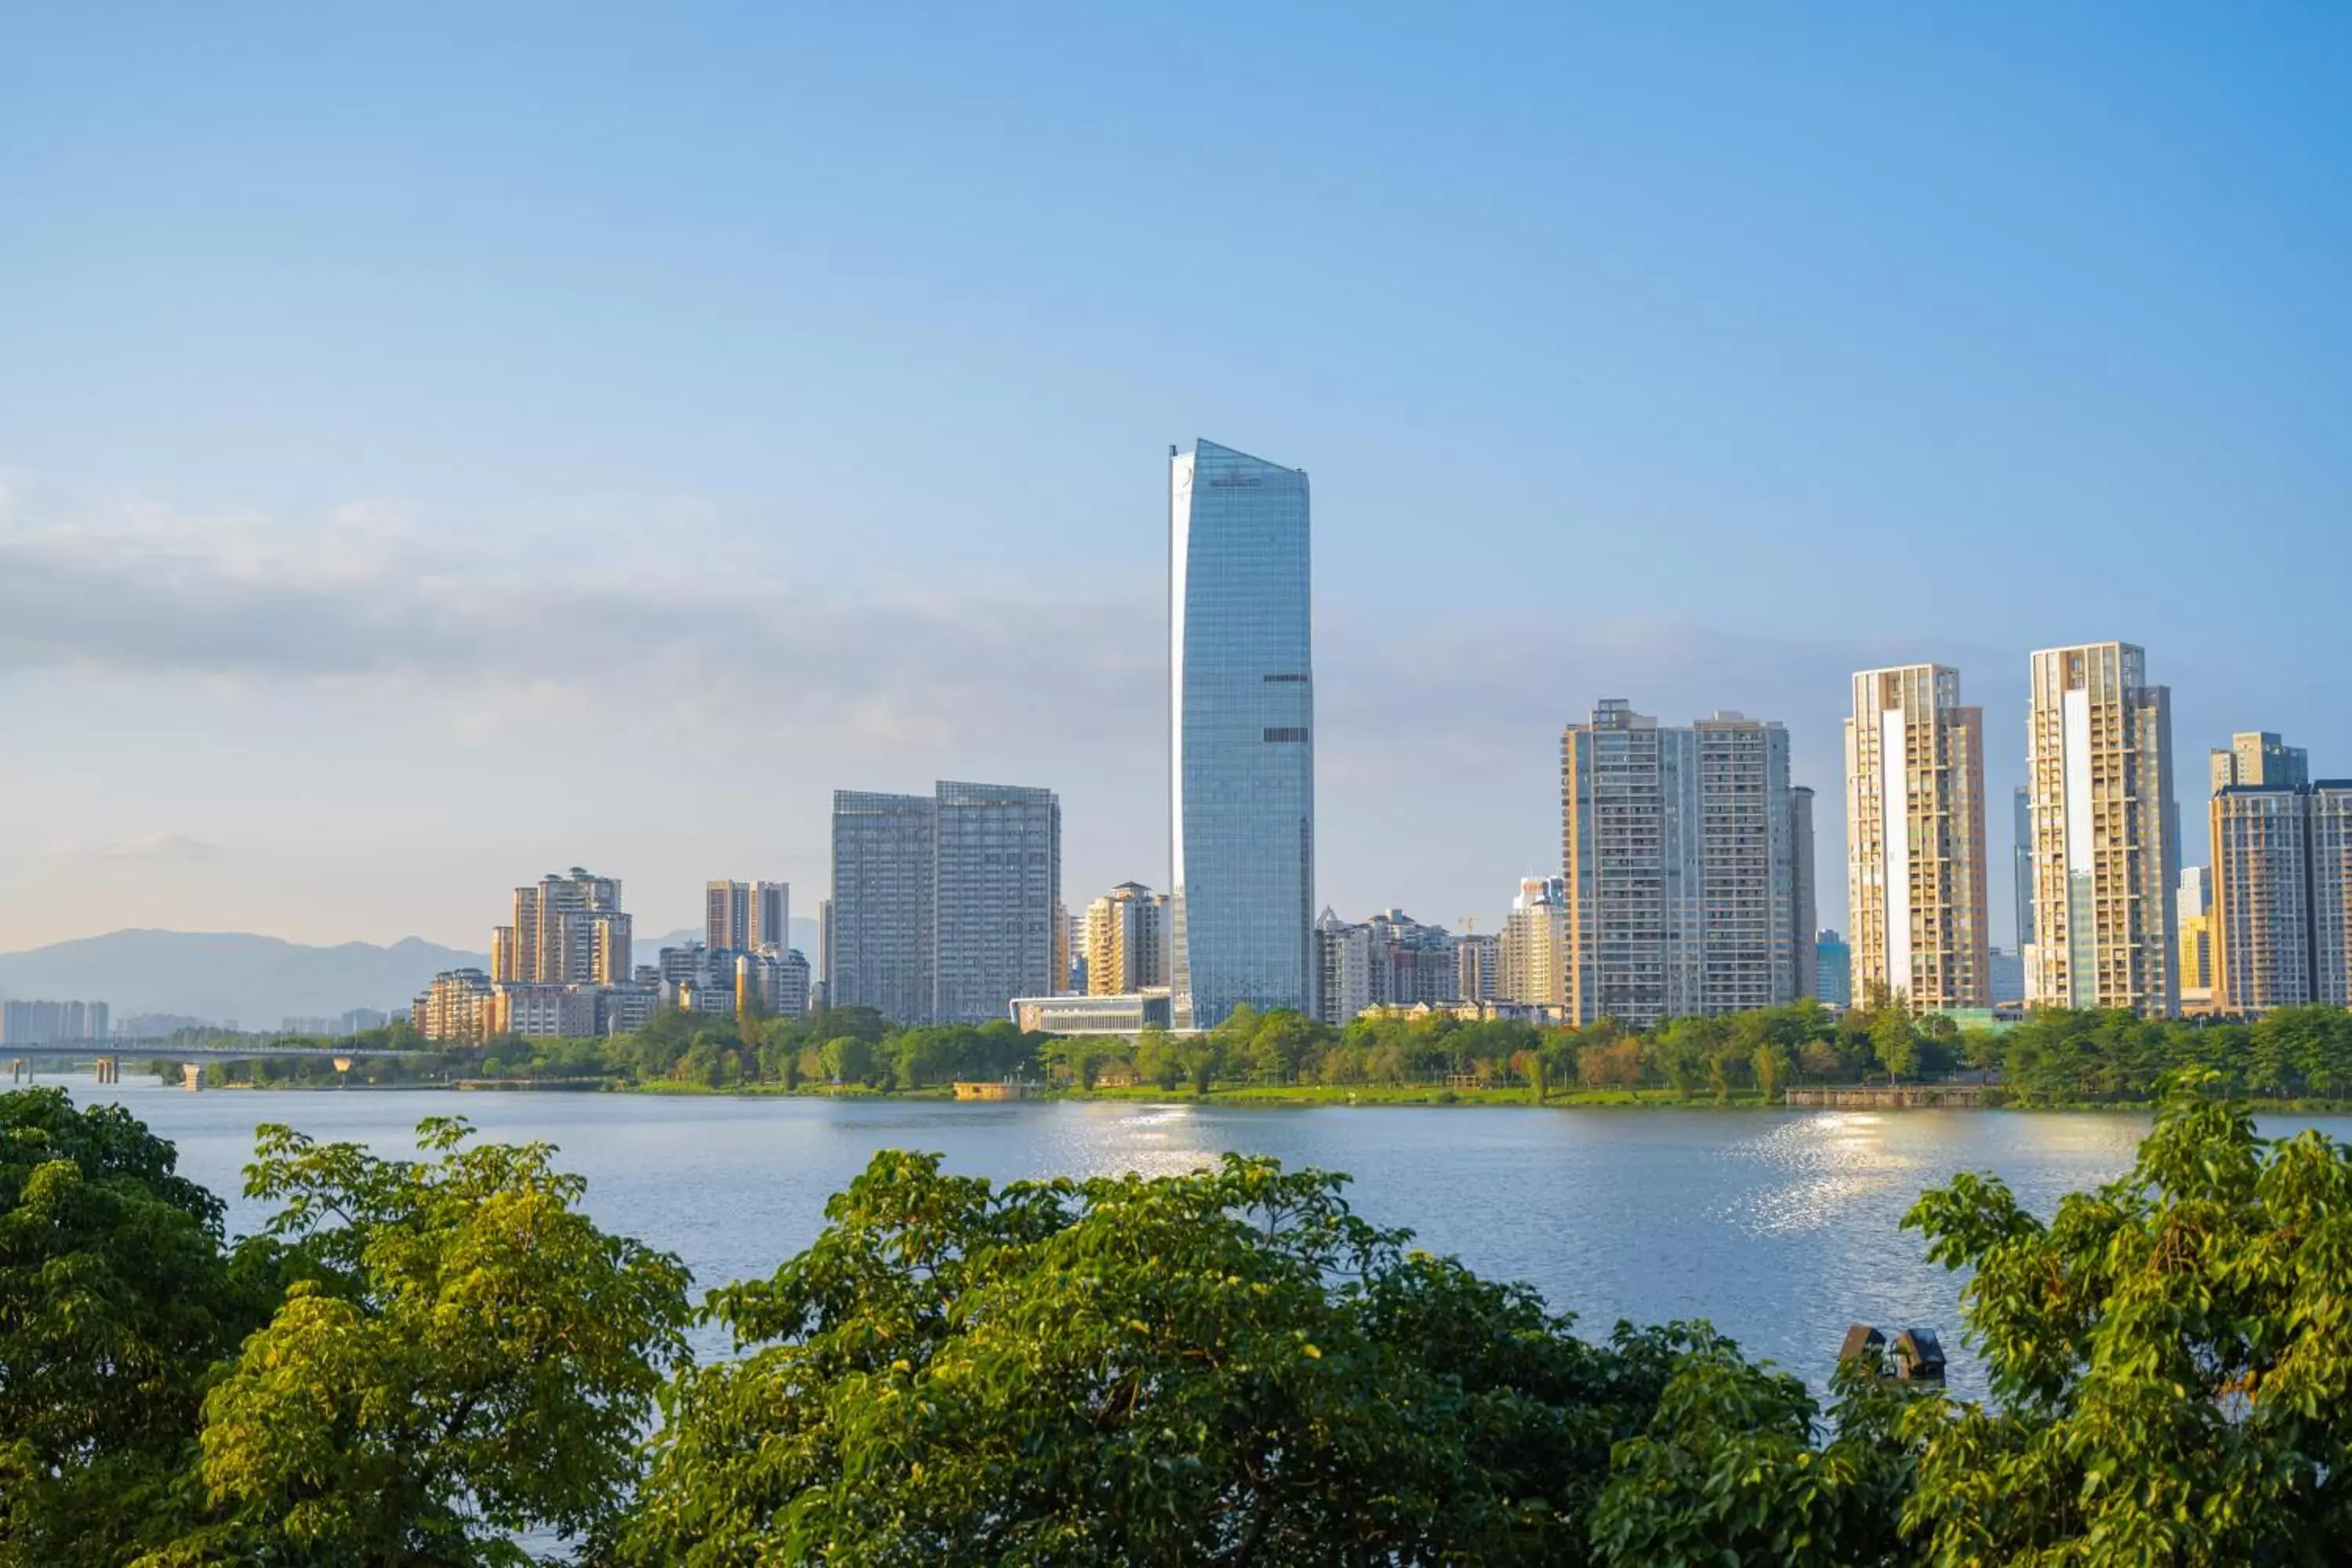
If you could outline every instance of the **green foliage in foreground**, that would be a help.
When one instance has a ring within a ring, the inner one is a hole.
[[[1228,1155],[1221,1169],[1178,1179],[990,1184],[940,1173],[936,1157],[885,1153],[831,1206],[824,1236],[771,1279],[715,1292],[709,1309],[747,1354],[688,1373],[675,1388],[627,1556],[635,1563],[736,1566],[772,1561],[992,1563],[1579,1563],[1612,1443],[1641,1430],[1682,1338],[1625,1331],[1608,1347],[1581,1342],[1526,1288],[1486,1282],[1349,1214],[1331,1176]]]
[[[1826,1415],[1803,1385],[1695,1324],[1580,1338],[1524,1287],[1484,1280],[1349,1212],[1338,1177],[1239,1157],[1187,1176],[992,1184],[941,1172],[936,1157],[886,1152],[829,1208],[824,1232],[769,1278],[713,1290],[704,1309],[737,1353],[698,1365],[684,1355],[688,1282],[677,1261],[597,1229],[544,1146],[473,1146],[460,1123],[427,1121],[417,1163],[265,1129],[248,1187],[278,1215],[267,1235],[228,1247],[215,1200],[174,1174],[171,1149],[123,1112],[39,1090],[0,1097],[0,1566],[265,1564],[446,1568],[523,1562],[516,1531],[548,1531],[593,1564],[1110,1563],[1755,1565],[2291,1565],[2338,1562],[2352,1518],[2352,1151],[2315,1132],[2268,1143],[2242,1110],[2186,1091],[2166,1107],[2129,1176],[2038,1219],[1989,1176],[1926,1193],[1906,1219],[1936,1259],[1969,1271],[1962,1315],[1991,1383],[1985,1403],[1900,1389],[1844,1368]]]

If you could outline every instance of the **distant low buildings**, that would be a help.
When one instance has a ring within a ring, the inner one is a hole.
[[[349,1010],[338,1016],[290,1016],[283,1019],[279,1030],[284,1035],[341,1038],[385,1026],[390,1021],[390,1016],[379,1010],[362,1007]]]
[[[805,1016],[811,1005],[811,981],[808,963],[797,950],[764,948],[751,952],[711,947],[698,942],[661,949],[655,976],[660,997],[672,1005],[705,1014],[792,1018]]]
[[[0,1002],[0,1045],[48,1045],[108,1039],[110,1036],[108,1004],[101,1001],[68,1001],[14,1000]]]
[[[1013,998],[1007,1005],[1011,1021],[1023,1031],[1076,1036],[1097,1035],[1132,1037],[1150,1029],[1169,1029],[1173,1022],[1169,990],[1160,986],[1145,992],[1122,994],[1058,995]]]
[[[1340,1026],[1371,1007],[1449,1004],[1460,996],[1463,969],[1456,940],[1445,928],[1421,923],[1398,909],[1384,910],[1362,922],[1344,922],[1328,907],[1317,921],[1312,932],[1315,961],[1310,1016]]]
[[[749,955],[728,951],[714,963],[707,948],[692,943],[692,985],[671,974],[674,950],[663,950],[660,966],[634,966],[631,917],[623,910],[621,883],[576,868],[515,891],[513,923],[494,929],[491,972],[468,968],[444,972],[411,1004],[409,1022],[425,1038],[446,1044],[478,1044],[503,1037],[576,1038],[619,1035],[644,1027],[667,1000],[730,1013],[753,1008],[773,1016],[798,1016],[807,1008],[807,963],[797,953],[763,948]],[[731,933],[784,932],[789,905],[782,883],[712,883],[709,915]]]

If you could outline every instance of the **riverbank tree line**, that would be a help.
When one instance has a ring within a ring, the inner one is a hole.
[[[2167,1075],[2188,1069],[2215,1072],[2233,1094],[2275,1101],[2352,1100],[2352,1013],[2327,1005],[2282,1009],[2252,1021],[2145,1020],[2128,1012],[2039,1010],[2008,1029],[1962,1028],[1942,1015],[1916,1019],[1898,1007],[1868,1005],[1837,1014],[1808,1002],[1723,1017],[1675,1019],[1649,1031],[1629,1031],[1606,1019],[1584,1029],[1544,1028],[1516,1021],[1369,1014],[1339,1029],[1290,1011],[1242,1008],[1214,1029],[1188,1037],[1151,1031],[1136,1039],[1024,1033],[1009,1023],[900,1027],[867,1008],[837,1008],[793,1021],[668,1011],[635,1034],[590,1040],[507,1038],[439,1052],[425,1061],[355,1060],[349,1076],[380,1083],[421,1078],[739,1089],[922,1091],[965,1079],[1021,1079],[1083,1089],[1131,1086],[1204,1095],[1221,1089],[1423,1086],[1521,1090],[1535,1098],[1645,1094],[1701,1102],[1775,1098],[1790,1085],[1931,1079],[1963,1071],[1997,1079],[2004,1101],[2021,1106],[2147,1102]],[[333,1080],[337,1069],[320,1060],[283,1059],[215,1065],[215,1080],[296,1084]],[[430,1049],[403,1024],[354,1039],[352,1043]]]
[[[1903,1222],[1929,1257],[1966,1274],[1961,1311],[1990,1397],[1888,1382],[1871,1360],[1841,1367],[1828,1401],[1696,1322],[1584,1333],[1524,1286],[1486,1279],[1352,1212],[1340,1176],[1237,1156],[1185,1175],[992,1184],[887,1150],[828,1205],[823,1232],[769,1275],[696,1295],[680,1260],[602,1227],[548,1145],[481,1145],[461,1121],[426,1120],[415,1160],[262,1128],[245,1189],[271,1216],[256,1236],[229,1238],[219,1198],[177,1173],[174,1150],[118,1105],[79,1109],[50,1088],[0,1094],[0,1568],[517,1566],[556,1548],[575,1563],[737,1568],[791,1563],[1734,1565],[2224,1564],[2336,1562],[2352,1519],[2352,1151],[2315,1131],[2266,1142],[2211,1074],[2178,1087],[2125,1179],[2036,1215],[1989,1175],[1925,1192]],[[724,1357],[691,1353],[697,1324],[727,1336]]]

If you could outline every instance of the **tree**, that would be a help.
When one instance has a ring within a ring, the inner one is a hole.
[[[1777,1101],[1795,1066],[1788,1046],[1768,1039],[1757,1044],[1750,1058],[1750,1068],[1766,1104]]]
[[[2000,1181],[1965,1174],[1921,1197],[1904,1223],[1929,1237],[1929,1258],[1974,1274],[1962,1291],[1964,1319],[1986,1365],[1993,1403],[1934,1401],[1906,1415],[1900,1429],[1919,1452],[1918,1482],[1905,1509],[1905,1525],[1933,1564],[1991,1562],[2218,1564],[2336,1561],[2352,1521],[2352,1359],[2344,1346],[2352,1304],[2352,1151],[2314,1131],[2274,1143],[2258,1137],[2246,1111],[2197,1097],[2210,1075],[2184,1082],[2165,1106],[2130,1174],[2095,1194],[2068,1195],[2047,1224],[2022,1208]]]
[[[269,1233],[285,1249],[291,1287],[269,1325],[252,1335],[205,1405],[201,1468],[214,1518],[182,1547],[181,1562],[318,1562],[354,1566],[527,1563],[512,1534],[536,1529],[593,1544],[613,1526],[640,1472],[639,1436],[667,1368],[684,1360],[688,1273],[675,1258],[604,1232],[578,1211],[583,1179],[553,1171],[548,1144],[467,1146],[464,1121],[432,1118],[418,1127],[425,1163],[383,1160],[353,1144],[320,1144],[279,1125],[260,1128],[247,1194],[279,1206]]]
[[[1895,1080],[1909,1076],[1917,1071],[1918,1060],[1917,1040],[1910,1017],[1900,1005],[1890,1005],[1880,1010],[1870,1026],[1870,1043],[1878,1061]]]
[[[1219,1169],[1171,1178],[991,1184],[941,1174],[936,1157],[885,1151],[829,1209],[826,1231],[770,1279],[715,1290],[709,1314],[734,1335],[738,1356],[681,1372],[670,1392],[644,1500],[621,1544],[624,1562],[724,1568],[782,1561],[1195,1563],[1580,1563],[1610,1443],[1641,1429],[1671,1363],[1674,1340],[1629,1332],[1607,1348],[1581,1342],[1525,1288],[1487,1283],[1352,1216],[1332,1176],[1229,1155]]]
[[[1840,1368],[1833,1436],[1820,1429],[1817,1406],[1801,1380],[1740,1358],[1732,1343],[1702,1329],[1675,1364],[1644,1433],[1617,1446],[1591,1527],[1598,1562],[1614,1568],[1854,1568],[1910,1563],[1896,1527],[1910,1480],[1910,1457],[1890,1438],[1906,1398],[1877,1381],[1875,1362]]]
[[[1643,1065],[1641,1041],[1630,1037],[1619,1037],[1586,1044],[1577,1054],[1577,1076],[1580,1083],[1592,1087],[1612,1087],[1633,1090],[1640,1085]]]
[[[865,1084],[874,1077],[877,1065],[877,1052],[873,1043],[857,1035],[837,1037],[826,1042],[822,1052],[824,1072],[837,1084]]]
[[[271,1296],[267,1268],[237,1267],[223,1249],[221,1202],[177,1173],[175,1151],[118,1105],[76,1109],[59,1089],[0,1093],[0,1564],[16,1568],[116,1564],[169,1542],[196,1500],[181,1481],[211,1367],[268,1315]]]

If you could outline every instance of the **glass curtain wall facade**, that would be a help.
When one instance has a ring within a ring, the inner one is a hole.
[[[1057,796],[1045,788],[945,782],[937,784],[935,837],[937,861],[929,966],[935,990],[928,1016],[935,1022],[980,1024],[1004,1018],[1012,998],[1051,995],[1063,985],[1060,957],[1065,940],[1060,925],[1061,822]]]
[[[1313,715],[1307,475],[1202,440],[1189,453],[1171,450],[1171,986],[1178,1026],[1212,1027],[1243,1002],[1265,1008],[1315,1009]]]
[[[872,1007],[892,1021],[913,1023],[929,1019],[932,998],[931,946],[935,868],[936,803],[933,797],[836,790],[833,805],[833,882],[824,943],[830,959],[828,1005]]]

